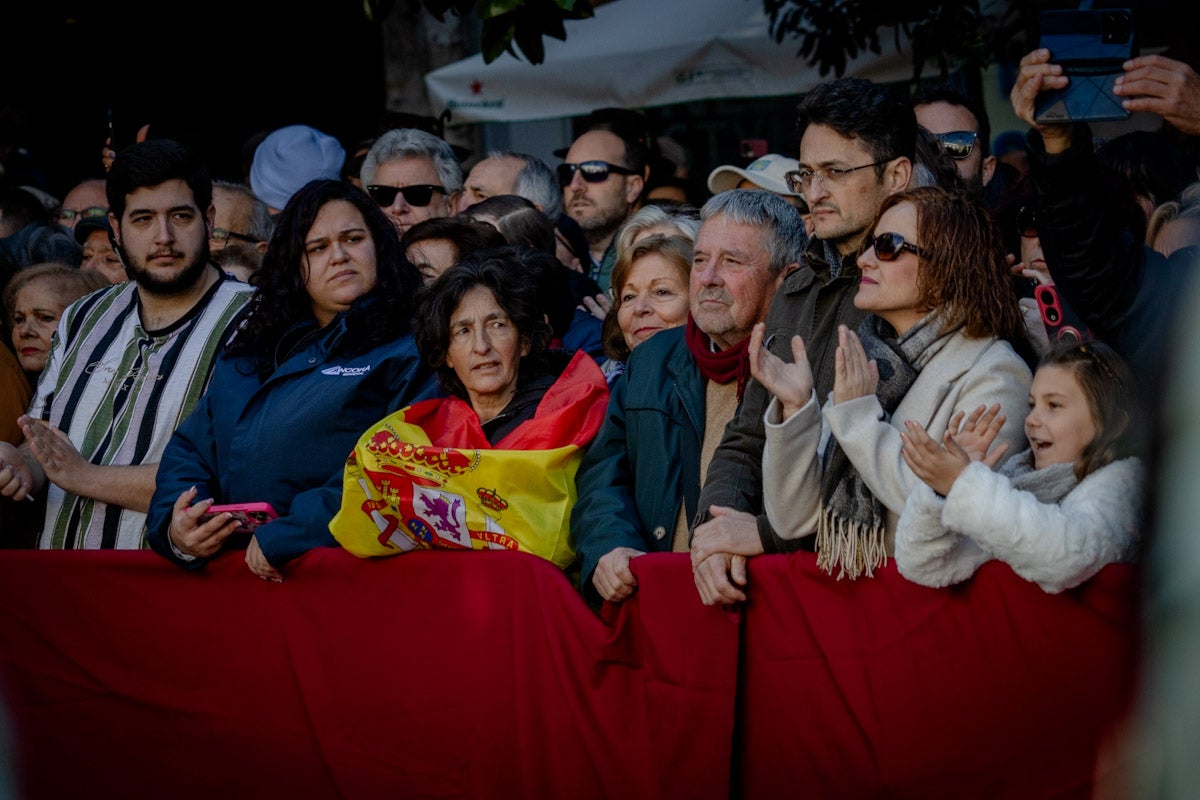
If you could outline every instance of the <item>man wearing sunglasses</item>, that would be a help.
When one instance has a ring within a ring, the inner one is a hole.
[[[985,187],[991,180],[996,168],[996,158],[988,152],[990,136],[990,125],[984,107],[965,95],[946,87],[936,87],[917,93],[912,100],[918,124],[935,135],[941,144],[943,152],[952,159],[973,197],[981,198]]]
[[[634,210],[648,175],[646,150],[639,143],[628,140],[609,130],[589,130],[575,140],[557,171],[563,194],[564,211],[578,223],[587,238],[591,263],[585,271],[607,292],[610,286],[612,265],[615,261],[614,237],[616,232]]]
[[[864,314],[853,306],[861,277],[856,261],[886,196],[909,187],[915,155],[917,125],[910,101],[881,85],[859,78],[845,78],[818,85],[798,106],[799,169],[786,174],[789,186],[804,199],[812,215],[813,231],[798,268],[787,276],[773,298],[765,324],[764,342],[770,351],[787,362],[793,361],[792,337],[799,334],[804,340],[818,396],[825,397],[832,390],[839,324],[856,329]],[[745,557],[763,552],[778,552],[798,546],[777,537],[763,510],[762,458],[765,439],[763,415],[771,396],[756,380],[750,380],[740,408],[727,427],[706,474],[693,531],[692,558],[698,591],[706,604],[744,601]]]
[[[385,133],[376,140],[364,159],[360,177],[362,184],[401,234],[417,223],[427,219],[453,216],[463,184],[461,167],[450,145],[433,134],[414,128],[400,128]]]
[[[105,193],[105,181],[101,179],[86,179],[77,184],[64,196],[59,214],[58,222],[64,227],[72,230],[80,220],[86,217],[101,218],[107,217],[108,203]]]

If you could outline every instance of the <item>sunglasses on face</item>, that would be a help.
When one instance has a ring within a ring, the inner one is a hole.
[[[432,201],[434,191],[447,196],[447,190],[442,186],[424,184],[399,187],[380,185],[367,185],[367,193],[376,203],[383,207],[390,207],[394,202],[397,194],[401,194],[408,205],[414,207],[427,207]]]
[[[90,207],[80,210],[64,208],[60,210],[59,219],[65,223],[69,223],[76,218],[80,219],[84,219],[104,217],[108,215],[108,209],[103,207]]]
[[[247,235],[231,231],[221,228],[213,228],[210,237],[212,240],[226,244],[231,240],[236,240],[254,244],[260,243],[259,240]]]
[[[576,172],[580,174],[584,181],[588,183],[600,183],[606,181],[611,172],[622,175],[635,175],[636,171],[622,166],[616,165],[600,160],[592,160],[577,164],[571,163],[560,164],[557,168],[557,174],[560,185],[564,187],[571,183]]]
[[[878,234],[870,243],[870,247],[874,250],[877,260],[884,262],[895,261],[903,251],[909,251],[923,258],[927,258],[927,252],[922,248],[906,241],[902,235],[892,232]]]
[[[1033,207],[1025,206],[1019,209],[1016,218],[1017,230],[1022,237],[1027,238],[1034,238],[1038,237],[1038,221],[1036,211]]]
[[[978,133],[971,131],[953,131],[935,135],[941,145],[942,150],[951,158],[957,160],[965,159],[971,155],[978,137]]]

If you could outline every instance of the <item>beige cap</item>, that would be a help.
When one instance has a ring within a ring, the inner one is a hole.
[[[785,177],[787,172],[799,169],[798,160],[771,153],[758,158],[744,169],[729,165],[725,165],[715,168],[708,178],[707,184],[710,191],[714,194],[736,188],[738,183],[744,179],[763,189],[781,195],[796,197],[800,196],[789,189]]]

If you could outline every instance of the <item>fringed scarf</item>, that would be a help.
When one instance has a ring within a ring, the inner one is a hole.
[[[694,320],[689,313],[685,330],[685,340],[688,348],[695,360],[701,374],[705,379],[722,385],[737,380],[737,399],[740,403],[750,373],[748,352],[749,336],[734,346],[717,352],[712,349],[708,335],[699,329]]]
[[[830,450],[822,477],[822,509],[815,542],[818,567],[830,574],[837,568],[837,578],[847,577],[854,579],[862,575],[873,577],[873,569],[886,562],[886,508],[870,491],[836,439],[831,437]],[[946,343],[953,331],[943,331],[939,320],[940,314],[935,311],[925,317],[898,339],[893,328],[878,316],[870,315],[860,324],[858,335],[868,359],[876,362],[880,378],[876,394],[887,421],[914,383],[920,371]]]

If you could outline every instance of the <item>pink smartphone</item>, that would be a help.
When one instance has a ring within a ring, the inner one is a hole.
[[[200,518],[199,523],[204,524],[220,513],[229,512],[239,523],[239,527],[235,529],[235,533],[253,533],[257,527],[278,518],[278,512],[268,503],[260,502],[221,505],[215,504],[209,507]]]

